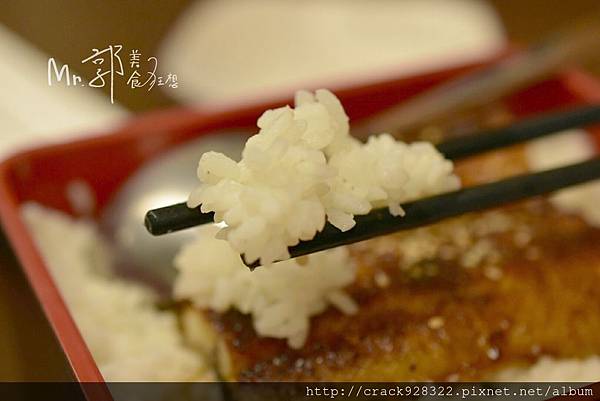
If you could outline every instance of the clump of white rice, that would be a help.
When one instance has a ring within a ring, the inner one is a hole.
[[[83,220],[76,220],[63,213],[31,203],[23,207],[22,212],[39,249],[71,312],[102,374],[107,381],[178,381],[214,379],[214,375],[201,356],[184,345],[175,314],[168,311],[158,311],[155,306],[155,294],[144,286],[122,280],[112,275],[113,261],[110,250],[101,237],[93,223]]]
[[[243,263],[240,256],[227,241],[216,239],[215,235],[218,228],[214,226],[201,227],[197,240],[183,247],[175,260],[175,265],[179,271],[174,292],[176,299],[190,299],[196,306],[222,312],[235,308],[241,312],[252,316],[255,330],[259,335],[277,338],[287,339],[288,345],[293,348],[300,348],[305,342],[310,326],[310,317],[319,314],[331,304],[346,314],[356,313],[357,305],[342,289],[355,280],[356,268],[350,259],[346,248],[339,248],[306,256],[302,265],[297,259],[283,261],[272,265],[259,267],[254,271],[250,271]]]
[[[442,156],[429,142],[407,144],[394,140],[389,134],[373,135],[365,145],[350,136],[348,118],[338,99],[328,90],[317,90],[315,94],[301,91],[296,94],[295,109],[288,106],[265,112],[258,120],[259,133],[247,140],[240,163],[220,153],[210,152],[203,154],[198,167],[198,176],[202,183],[190,196],[187,204],[192,208],[200,205],[203,212],[215,211],[215,222],[224,222],[226,226],[218,236],[227,239],[236,251],[243,254],[249,263],[259,260],[262,265],[289,258],[288,247],[312,238],[323,228],[326,220],[344,232],[355,225],[354,216],[368,213],[373,208],[387,206],[393,215],[403,215],[401,203],[421,197],[459,188],[459,180],[453,173],[453,164]]]

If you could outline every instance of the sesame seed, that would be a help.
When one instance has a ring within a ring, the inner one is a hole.
[[[439,316],[434,316],[429,319],[427,324],[429,328],[435,330],[439,329],[443,327],[445,323],[443,317]]]

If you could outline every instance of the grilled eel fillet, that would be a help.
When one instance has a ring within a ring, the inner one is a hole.
[[[471,380],[483,379],[503,367],[532,364],[540,355],[560,357],[583,357],[600,352],[600,230],[589,226],[578,217],[561,213],[542,198],[482,213],[474,213],[428,227],[379,238],[351,246],[351,252],[359,267],[358,280],[347,290],[361,307],[356,315],[348,316],[332,308],[312,319],[310,333],[304,347],[298,350],[290,349],[283,340],[259,337],[253,330],[250,318],[234,311],[223,314],[205,311],[194,311],[218,337],[218,370],[223,379],[235,381],[346,381]],[[466,185],[514,174],[526,169],[522,147],[473,158],[459,165],[457,169]]]

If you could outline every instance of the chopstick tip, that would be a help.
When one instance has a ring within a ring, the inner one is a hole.
[[[159,232],[157,225],[158,221],[157,215],[155,214],[153,210],[146,212],[146,214],[144,220],[144,225],[149,233],[155,236],[162,234],[164,233],[160,232]]]

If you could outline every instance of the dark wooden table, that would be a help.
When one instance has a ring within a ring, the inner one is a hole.
[[[88,53],[91,47],[103,44],[122,42],[139,49],[145,54],[153,54],[160,40],[168,28],[185,8],[190,0],[174,0],[167,2],[151,2],[144,0],[123,1],[115,0],[56,0],[51,3],[29,0],[3,2],[0,21],[27,39],[47,53],[67,63],[80,64],[82,55]],[[57,380],[70,378],[69,370],[65,360],[48,324],[7,244],[0,240],[0,350],[0,380]],[[545,0],[491,0],[504,22],[509,39],[520,42],[529,42],[551,32],[561,25],[599,6],[597,0],[577,0],[549,2]],[[119,92],[119,101],[133,111],[144,111],[169,105],[174,102],[159,91],[151,91],[140,96],[139,92],[123,90]],[[584,67],[600,77],[600,51],[584,62]],[[81,70],[84,76],[93,76],[92,65]]]

